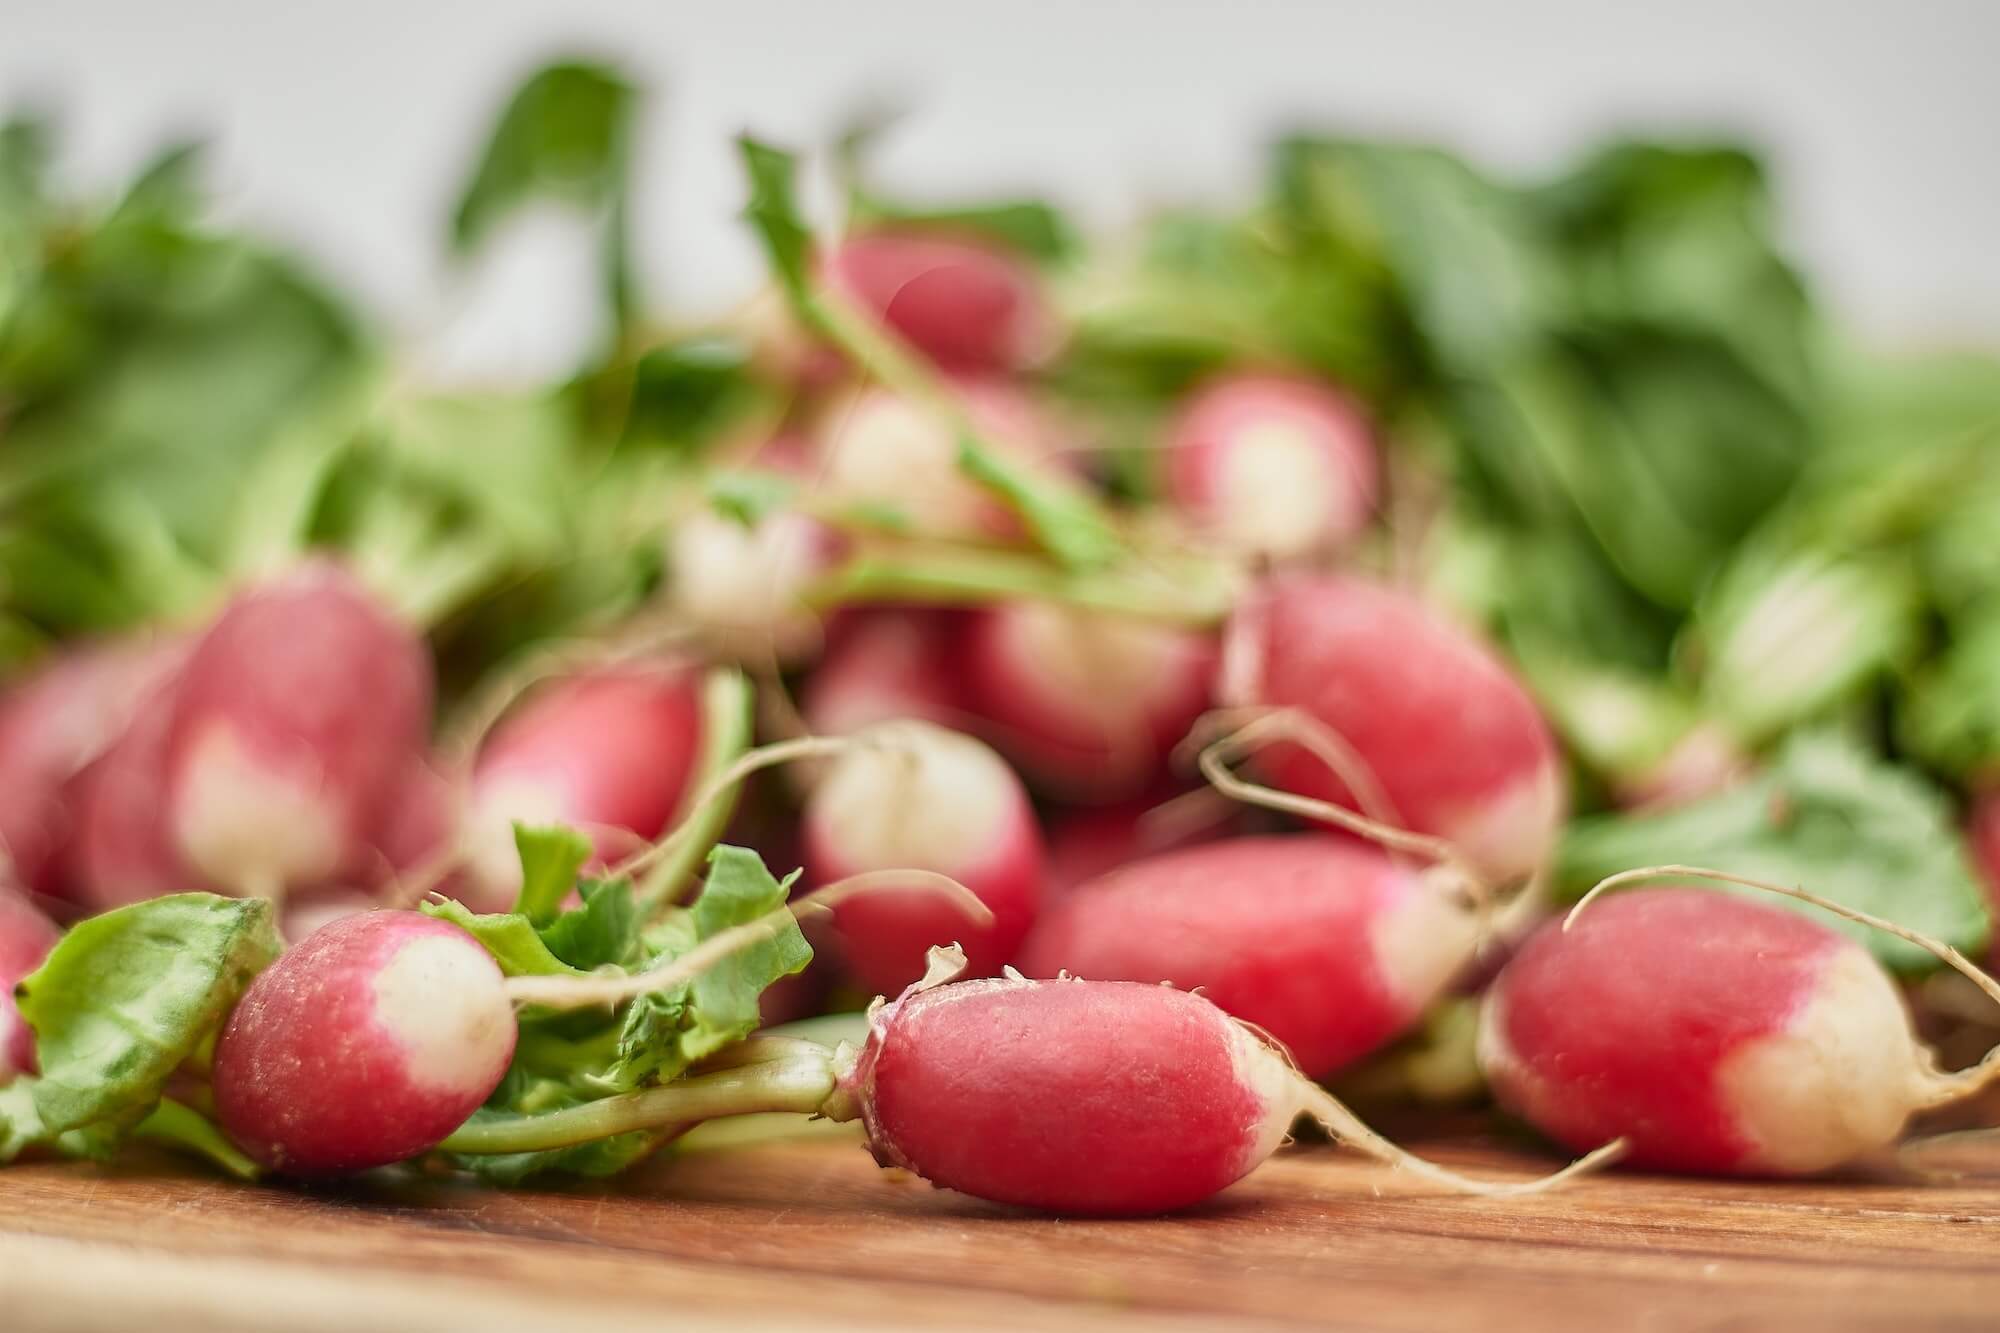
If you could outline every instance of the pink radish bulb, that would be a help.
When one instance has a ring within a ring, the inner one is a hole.
[[[177,675],[158,683],[138,700],[133,718],[119,739],[72,780],[67,793],[75,814],[75,832],[65,857],[65,875],[73,898],[93,913],[167,894],[211,887],[189,864],[175,841],[169,822],[167,763],[181,680]]]
[[[818,645],[819,619],[800,599],[809,582],[832,564],[839,548],[835,531],[807,515],[788,512],[770,513],[751,526],[704,508],[679,519],[667,542],[668,578],[666,601],[675,616],[728,656],[751,661],[795,662]]]
[[[1032,272],[1016,258],[997,249],[957,237],[877,231],[848,236],[825,257],[826,280],[942,368],[956,373],[1008,373],[1038,362],[1053,348],[1055,323]]]
[[[821,496],[835,502],[887,511],[912,535],[935,538],[1005,540],[1019,536],[1017,518],[959,467],[960,440],[950,421],[883,388],[867,388],[827,406],[817,431]],[[1057,479],[1074,475],[1074,468],[1056,455],[1053,428],[1021,390],[1000,381],[968,380],[955,385],[966,410],[993,446]]]
[[[1199,526],[1232,547],[1286,562],[1325,553],[1348,543],[1368,523],[1380,492],[1377,447],[1369,421],[1355,403],[1325,384],[1299,377],[1240,373],[1202,388],[1183,406],[1169,430],[1166,483],[1172,501]]]
[[[1045,825],[1048,859],[1047,890],[1052,900],[1123,866],[1146,857],[1226,836],[1232,829],[1230,820],[1192,824],[1168,822],[1154,816],[1165,804],[1186,793],[1170,786],[1161,786],[1139,797],[1104,805],[1072,808],[1049,816]]]
[[[1937,1103],[1940,1079],[1917,1043],[1898,990],[1865,949],[1828,927],[1795,912],[1705,889],[1668,887],[1620,893],[1588,907],[1566,933],[1558,921],[1545,926],[1512,957],[1487,994],[1479,1043],[1480,1062],[1501,1104],[1562,1144],[1589,1149],[1621,1136],[1629,1142],[1628,1163],[1650,1169],[1720,1175],[1799,1176],[1832,1169],[1894,1142],[1912,1111]]]
[[[922,610],[870,609],[844,612],[831,627],[828,649],[803,686],[801,709],[809,730],[820,735],[848,735],[882,722],[909,718],[944,726],[962,725],[966,714],[957,694],[952,613]]]
[[[1012,602],[972,613],[961,653],[968,705],[991,740],[1042,789],[1073,799],[1106,800],[1128,795],[1155,782],[1168,754],[1210,704],[1217,645],[1209,635],[1171,626],[1038,602]]]
[[[908,994],[874,1014],[871,1036],[844,1088],[857,1105],[877,1161],[980,1198],[1070,1215],[1142,1215],[1182,1208],[1207,1198],[1248,1174],[1282,1141],[1299,1110],[1297,1078],[1279,1057],[1212,1003],[1167,987],[1111,981],[1037,981],[1006,979],[966,981]]]
[[[407,757],[422,746],[430,721],[432,686],[429,653],[417,632],[398,621],[340,567],[321,561],[237,597],[202,637],[183,668],[166,755],[168,826],[192,869],[228,892],[275,895],[349,871],[365,860],[367,843]]]
[[[1502,881],[1528,875],[1551,854],[1565,814],[1566,784],[1561,757],[1546,722],[1526,690],[1488,647],[1402,592],[1354,576],[1293,574],[1276,575],[1240,606],[1228,629],[1221,692],[1229,704],[1297,709],[1332,731],[1349,748],[1376,800],[1362,800],[1317,757],[1290,743],[1272,746],[1258,757],[1276,787],[1376,814],[1409,829],[1445,838],[1484,873]]]
[[[599,861],[614,860],[664,832],[685,798],[700,747],[701,711],[698,677],[682,663],[610,667],[562,679],[539,688],[499,724],[481,748],[472,775],[468,820],[469,862],[465,900],[482,911],[507,910],[521,884],[512,824],[572,826],[592,836]]]
[[[1442,886],[1372,846],[1344,838],[1307,834],[1227,839],[1135,861],[1048,904],[1022,950],[1019,967],[1030,976],[1074,975],[1196,988],[1225,1011],[1258,1027],[1286,1048],[1307,1076],[1324,1079],[1408,1030],[1468,964],[1479,933],[1473,915]]]
[[[0,848],[10,865],[14,882],[36,895],[57,896],[64,894],[64,855],[74,836],[76,815],[71,780],[119,738],[140,702],[177,667],[184,645],[176,640],[131,639],[73,649],[42,666],[0,698]]]
[[[402,1161],[432,1148],[458,1127],[491,1095],[511,1061],[517,1032],[501,973],[486,950],[460,928],[413,912],[383,911],[345,917],[321,928],[259,975],[228,1018],[216,1044],[213,1069],[217,1116],[231,1139],[262,1166],[292,1175],[319,1175],[360,1170]]]
[[[992,911],[991,924],[973,924],[957,905],[924,888],[886,889],[848,899],[836,910],[835,923],[842,954],[862,984],[881,994],[894,994],[922,975],[927,948],[960,943],[975,974],[993,973],[1012,959],[1040,904],[1045,866],[1041,836],[1025,791],[1002,759],[978,740],[925,723],[908,721],[884,724],[859,737],[854,748],[834,759],[805,802],[802,825],[807,883],[822,885],[865,872],[908,869],[941,873],[959,881]]]
[[[11,890],[0,887],[0,1086],[5,1086],[19,1075],[36,1073],[34,1034],[16,1010],[14,988],[23,978],[40,966],[60,937],[59,929],[29,902]]]

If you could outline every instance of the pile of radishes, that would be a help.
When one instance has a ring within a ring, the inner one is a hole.
[[[193,616],[51,651],[0,697],[0,1152],[106,1156],[137,1135],[250,1175],[319,1176],[422,1160],[496,1179],[622,1171],[708,1119],[770,1110],[859,1121],[876,1159],[977,1197],[1065,1214],[1144,1214],[1196,1204],[1251,1172],[1305,1119],[1430,1183],[1481,1194],[1536,1189],[1594,1165],[1787,1177],[1844,1167],[1893,1147],[1912,1116],[1982,1088],[2000,1059],[1948,1073],[1920,1045],[1905,991],[1847,925],[1914,937],[1788,881],[1783,800],[1731,814],[1736,783],[1782,783],[1766,738],[1732,734],[1707,764],[1712,719],[1676,714],[1657,745],[1644,695],[1530,652],[1481,598],[1457,595],[1427,490],[1457,482],[1399,428],[1376,387],[1251,349],[1185,378],[1133,446],[1058,383],[1072,322],[1055,279],[977,228],[885,222],[818,239],[792,211],[784,156],[746,142],[758,224],[788,309],[757,316],[758,368],[777,405],[658,488],[614,496],[654,569],[644,600],[573,635],[440,672],[446,628],[405,620],[363,551],[323,552],[236,582]],[[1471,1006],[1491,1098],[1583,1161],[1511,1183],[1470,1180],[1393,1147],[1335,1097],[1431,1050],[1432,1018]],[[1579,890],[1576,846],[1650,846],[1653,835],[1686,851],[1603,867],[1671,882],[1557,913]],[[781,1030],[785,1020],[866,1008],[856,1041],[830,1048]],[[1645,782],[1596,762],[1598,738],[1641,732]],[[1971,844],[2000,883],[2000,795],[1985,798]],[[1718,891],[1717,882],[1806,900],[1803,910]],[[1917,941],[1999,996],[1978,968],[1926,937]]]

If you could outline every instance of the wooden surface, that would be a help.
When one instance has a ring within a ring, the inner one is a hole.
[[[188,1173],[164,1159],[110,1171],[66,1163],[0,1169],[0,1327],[9,1330],[419,1329],[928,1328],[1321,1327],[1358,1330],[2000,1329],[2000,1142],[1950,1146],[1923,1159],[1964,1173],[1958,1180],[1756,1184],[1607,1175],[1540,1198],[1494,1201],[1438,1196],[1326,1145],[1297,1145],[1207,1207],[1174,1218],[1107,1222],[1054,1221],[993,1208],[878,1170],[852,1142],[819,1138],[668,1158],[616,1187],[503,1193],[440,1180],[377,1180],[326,1191],[246,1187]],[[1465,1139],[1418,1145],[1453,1163],[1516,1176],[1542,1163]]]

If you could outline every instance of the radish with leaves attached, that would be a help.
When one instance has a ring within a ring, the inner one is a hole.
[[[485,1102],[507,1070],[516,1042],[516,1024],[500,970],[484,947],[459,927],[413,912],[380,911],[342,918],[318,930],[259,975],[232,1011],[215,1045],[214,1082],[217,1116],[231,1139],[261,1165],[287,1174],[314,1175],[360,1170],[408,1159],[437,1145]]]

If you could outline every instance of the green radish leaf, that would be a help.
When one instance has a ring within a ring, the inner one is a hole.
[[[1948,622],[1951,642],[1942,654],[1918,673],[1907,685],[1899,718],[1898,737],[1911,752],[1944,771],[1963,778],[1984,779],[2000,773],[2000,596]]]
[[[245,1181],[255,1181],[263,1175],[263,1169],[234,1146],[213,1121],[183,1103],[165,1098],[133,1132],[135,1137],[202,1158],[227,1173]]]
[[[807,313],[810,303],[813,236],[798,206],[795,191],[796,157],[792,154],[744,134],[736,141],[750,180],[751,195],[743,213],[760,237],[775,275],[801,313]]]
[[[585,879],[577,886],[583,905],[565,912],[539,933],[550,953],[572,968],[586,971],[609,965],[626,966],[635,962],[642,942],[632,884],[623,877],[609,880]]]
[[[29,1081],[35,1110],[46,1132],[93,1131],[112,1143],[154,1111],[166,1081],[223,1019],[253,977],[281,951],[271,902],[198,893],[168,896],[121,908],[79,923],[66,934],[40,968],[25,979],[17,990],[19,1011],[35,1032],[41,1074]]]
[[[500,221],[530,201],[547,197],[587,208],[604,208],[628,189],[628,138],[637,95],[634,87],[608,65],[562,61],[536,71],[516,89],[499,116],[477,165],[460,193],[450,226],[453,250],[464,255],[478,248]]]
[[[477,914],[455,900],[422,903],[420,910],[426,914],[451,923],[467,931],[484,946],[507,976],[533,976],[588,975],[584,971],[567,965],[552,952],[528,917],[519,913]]]
[[[10,1162],[30,1148],[47,1144],[51,1138],[36,1109],[31,1078],[19,1078],[0,1089],[0,1163]]]
[[[523,872],[522,886],[516,898],[515,911],[540,927],[548,925],[558,916],[563,902],[576,887],[579,873],[592,854],[592,845],[586,837],[575,830],[559,826],[533,828],[517,823],[513,830]]]
[[[1100,569],[1114,563],[1126,550],[1124,543],[1095,502],[1082,490],[1034,472],[969,434],[959,438],[958,468],[1001,498],[1022,520],[1037,543],[1068,568],[1080,570]]]
[[[1946,795],[1909,770],[1893,767],[1837,732],[1800,732],[1788,740],[1764,772],[1698,802],[1665,811],[1591,817],[1572,824],[1560,853],[1556,879],[1560,896],[1575,898],[1604,876],[1651,864],[1689,864],[1801,886],[1825,898],[1896,922],[1973,954],[1983,949],[1991,929],[1986,900],[1973,871]],[[1779,896],[1690,881],[1791,906],[1838,928],[1864,944],[1893,971],[1914,974],[1936,970],[1940,962],[1918,946]]]

